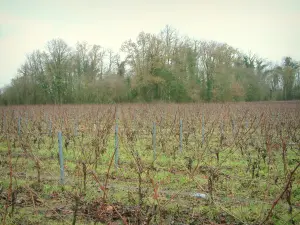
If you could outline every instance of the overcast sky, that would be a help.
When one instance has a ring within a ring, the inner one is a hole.
[[[27,53],[31,53],[34,49],[43,49],[47,41],[60,37],[73,47],[77,41],[86,41],[90,44],[97,44],[118,51],[123,41],[131,38],[135,39],[140,31],[157,33],[168,24],[179,30],[180,34],[187,35],[193,38],[225,42],[246,52],[251,51],[262,57],[275,61],[280,62],[283,56],[290,56],[300,61],[300,0],[84,0],[0,0],[0,87],[10,83],[11,78],[15,76],[18,68],[24,61]]]

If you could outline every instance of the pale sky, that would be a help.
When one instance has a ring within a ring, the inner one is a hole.
[[[290,56],[300,61],[300,0],[122,0],[18,0],[0,0],[0,87],[10,83],[11,78],[15,76],[18,68],[25,60],[26,55],[37,49],[43,49],[48,41],[58,37],[64,39],[70,46],[74,47],[77,41],[86,41],[90,44],[97,44],[118,51],[122,43],[126,40],[136,38],[140,31],[157,33],[168,24],[179,30],[180,34],[185,35],[198,39],[213,40],[227,43],[246,52],[250,51],[270,60],[280,62],[283,56]]]

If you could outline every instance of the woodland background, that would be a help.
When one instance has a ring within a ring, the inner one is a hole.
[[[27,59],[20,67],[17,72],[17,77],[12,80],[10,85],[1,90],[0,103],[4,105],[17,104],[56,104],[146,102],[160,101],[167,102],[197,102],[201,101],[212,102],[241,101],[286,100],[300,99],[300,62],[287,56],[283,56],[281,64],[275,64],[250,52],[245,53],[225,43],[220,43],[213,41],[196,40],[183,36],[175,29],[167,25],[157,34],[140,32],[135,40],[128,40],[123,43],[119,52],[114,52],[99,45],[91,45],[85,42],[78,42],[74,48],[70,47],[63,39],[54,39],[49,41],[43,50],[36,50],[27,55]]]

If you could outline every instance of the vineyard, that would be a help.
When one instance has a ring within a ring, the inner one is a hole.
[[[0,220],[2,224],[300,224],[300,102],[258,102],[253,103],[199,104],[130,104],[108,105],[71,105],[13,106],[0,108]]]

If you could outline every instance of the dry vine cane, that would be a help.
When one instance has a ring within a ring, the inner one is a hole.
[[[274,201],[271,208],[268,213],[266,217],[260,224],[261,225],[265,224],[269,219],[272,215],[272,212],[275,207],[278,203],[279,201],[289,189],[291,185],[293,180],[292,181],[293,176],[298,168],[299,168],[300,164],[300,162],[299,161],[295,168],[291,171],[289,175],[285,186],[282,192],[281,193]]]

